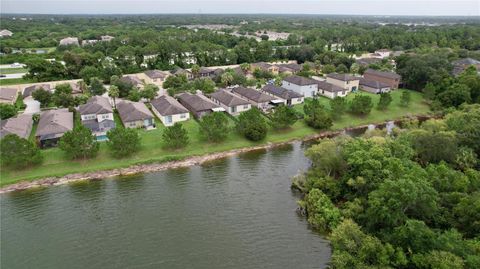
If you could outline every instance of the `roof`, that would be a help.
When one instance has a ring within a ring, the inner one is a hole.
[[[301,71],[302,69],[302,65],[295,63],[290,63],[286,64],[283,64],[279,65],[279,68],[286,68],[296,71]]]
[[[346,90],[341,87],[337,86],[331,83],[324,81],[317,81],[318,86],[319,90],[322,90],[330,92],[341,92]]]
[[[78,38],[76,37],[69,37],[61,39],[59,43],[61,44],[59,45],[78,45],[79,43]]]
[[[112,107],[109,102],[109,101],[106,97],[98,96],[92,96],[94,97],[89,98],[86,104],[82,105],[79,106],[78,111],[79,111],[81,115],[96,114],[102,114],[113,113],[113,111]]]
[[[378,58],[360,58],[362,59],[357,59],[356,62],[357,64],[362,65],[367,65],[375,63],[381,62],[382,60]]]
[[[188,113],[188,110],[176,100],[172,97],[167,95],[163,95],[151,101],[151,104],[162,116],[166,116],[179,114]]]
[[[315,80],[308,78],[300,76],[294,75],[284,78],[283,80],[291,83],[297,85],[303,86],[308,85],[313,85],[318,83]]]
[[[380,49],[378,50],[374,51],[376,52],[391,52],[391,50],[387,49]]]
[[[252,63],[251,66],[253,68],[270,69],[268,68],[272,67],[272,65],[264,62],[256,62],[258,63]]]
[[[68,111],[68,109],[64,109],[50,110],[46,111],[41,114],[40,118],[36,132],[36,136],[53,136],[52,139],[57,134],[62,134],[73,129],[73,113]]]
[[[204,97],[199,94],[183,93],[182,93],[178,95],[178,99],[179,99],[181,103],[187,106],[195,112],[208,110],[212,110],[213,108],[220,107],[208,99]]]
[[[25,88],[23,92],[23,96],[24,98],[32,95],[33,92],[41,88],[42,88],[47,91],[51,91],[51,88],[49,84],[36,84],[38,85],[33,85]]]
[[[127,75],[128,76],[123,76],[120,80],[127,83],[134,85],[132,86],[136,86],[144,83],[143,82],[143,81],[139,79],[139,78],[135,76]]]
[[[190,71],[180,68],[178,68],[171,73],[174,75],[179,75],[192,73]]]
[[[9,119],[0,121],[0,138],[2,138],[7,135],[10,134],[15,134],[22,138],[28,138],[30,134],[33,123],[33,120],[31,115],[27,114],[21,114],[16,117],[10,118]]]
[[[167,77],[169,73],[158,70],[147,70],[149,71],[145,71],[145,75],[152,79],[159,79],[157,78],[163,79]]]
[[[241,105],[246,105],[250,103],[246,100],[235,95],[224,89],[220,89],[210,95],[212,98],[217,100],[224,105],[229,107]]]
[[[209,74],[214,72],[215,70],[204,67],[201,67],[199,70],[199,74]]]
[[[259,91],[254,89],[242,87],[237,87],[232,90],[233,92],[257,103],[261,103],[268,102],[274,99],[274,98]]]
[[[124,123],[127,122],[138,121],[153,118],[153,116],[149,109],[148,109],[144,103],[138,102],[134,102],[126,100],[123,100],[118,103],[116,107],[120,117]]]
[[[363,86],[367,86],[368,87],[377,89],[390,88],[390,86],[389,85],[378,81],[365,79],[366,78],[361,78],[359,84]]]
[[[464,58],[452,62],[453,65],[480,65],[480,61],[470,58]]]
[[[83,91],[81,87],[80,82],[70,82],[69,85],[71,86],[72,90],[72,94],[79,94],[83,93]]]
[[[359,78],[348,74],[330,73],[331,74],[327,74],[327,75],[328,78],[332,78],[337,80],[346,81],[352,81],[359,80]]]
[[[400,79],[401,77],[401,76],[393,72],[388,72],[380,71],[372,69],[368,69],[364,72],[364,76],[366,74],[370,74],[387,78],[394,79]]]
[[[0,99],[2,100],[11,101],[15,101],[15,100],[17,96],[17,89],[13,88],[1,88],[0,91]]]
[[[262,90],[276,96],[281,98],[287,100],[294,98],[300,98],[304,96],[294,91],[290,90],[280,87],[273,85],[266,85],[266,86],[262,88]]]

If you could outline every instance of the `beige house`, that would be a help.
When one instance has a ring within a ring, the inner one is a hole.
[[[327,75],[326,82],[333,84],[342,88],[348,91],[349,92],[354,92],[358,90],[359,86],[359,78],[348,74],[344,74],[332,73]]]
[[[132,102],[127,100],[123,100],[118,103],[116,107],[120,117],[126,129],[127,128],[146,128],[148,129],[154,127],[154,116],[146,106],[144,103],[136,102]]]
[[[0,103],[13,104],[15,103],[19,93],[17,89],[13,88],[0,88]]]
[[[325,81],[318,81],[318,94],[319,94],[328,98],[333,99],[337,97],[345,97],[350,92],[346,90],[346,89]]]
[[[276,75],[279,73],[279,67],[275,65],[270,64],[263,62],[257,62],[259,63],[255,63],[251,64],[251,72],[253,72],[256,70],[254,69],[259,69],[263,71],[270,72]]]
[[[270,102],[277,99],[273,97],[254,89],[242,87],[237,87],[233,89],[232,88],[232,92],[237,95],[249,101],[253,106],[265,111],[272,107],[272,105],[270,105]]]
[[[167,95],[163,95],[151,101],[152,110],[162,122],[166,127],[171,126],[178,122],[185,121],[190,118],[190,114],[188,110],[175,99],[172,97]]]
[[[145,82],[148,84],[154,84],[158,86],[162,86],[165,80],[170,74],[169,72],[158,70],[147,70],[149,71],[145,71],[144,74]]]
[[[210,95],[210,98],[217,104],[224,108],[227,113],[235,116],[240,114],[240,113],[251,109],[251,105],[249,101],[234,94],[233,94],[225,89],[220,89]]]

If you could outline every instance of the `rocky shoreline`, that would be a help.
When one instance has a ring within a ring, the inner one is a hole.
[[[76,173],[67,175],[60,177],[51,177],[30,181],[24,181],[5,186],[0,189],[0,194],[16,191],[27,190],[25,189],[44,187],[61,185],[86,180],[99,180],[113,177],[155,172],[171,169],[187,167],[198,165],[215,160],[229,157],[243,153],[260,150],[269,149],[300,141],[309,141],[318,139],[334,137],[342,134],[348,132],[365,129],[372,125],[377,126],[385,125],[387,122],[371,124],[352,127],[336,131],[325,131],[299,139],[294,139],[289,141],[277,143],[268,143],[263,145],[244,148],[198,156],[188,157],[182,160],[157,163],[133,165],[129,167],[116,169],[82,173]],[[429,116],[413,117],[413,118],[423,120],[430,118]],[[395,121],[395,123],[404,121],[411,118],[402,119],[404,120]]]

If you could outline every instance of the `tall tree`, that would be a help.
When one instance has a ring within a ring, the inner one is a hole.
[[[34,143],[22,138],[21,138],[14,134],[8,134],[0,140],[0,156],[1,164],[8,167],[20,168],[24,168],[33,165],[37,165],[41,163],[43,159],[43,157],[38,147]]]
[[[90,129],[82,125],[77,125],[73,130],[65,133],[60,140],[59,146],[61,150],[63,150],[67,156],[73,159],[78,159],[80,158],[84,159],[91,158],[96,156],[99,150],[99,143],[97,142]]]
[[[228,137],[230,130],[228,124],[229,122],[227,117],[221,112],[214,112],[210,114],[203,116],[199,122],[200,128],[200,132],[208,141],[213,142],[219,142],[224,140]]]

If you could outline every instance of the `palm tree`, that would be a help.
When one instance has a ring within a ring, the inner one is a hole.
[[[116,108],[116,98],[119,97],[119,88],[117,86],[113,85],[112,84],[108,90],[108,95],[113,99],[114,105],[115,110]]]
[[[196,64],[195,64],[191,67],[191,71],[194,77],[198,77],[199,71],[200,71],[200,67]]]
[[[221,75],[221,83],[226,87],[228,86],[233,82],[234,78],[232,74],[228,72],[225,72],[225,73]]]
[[[248,72],[250,69],[250,64],[248,63],[242,63],[241,65],[240,63],[240,68],[241,68],[243,72]]]

